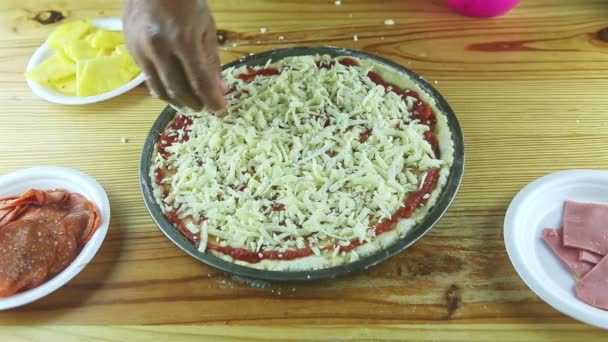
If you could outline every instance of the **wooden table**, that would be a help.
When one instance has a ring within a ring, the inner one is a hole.
[[[431,233],[409,250],[383,264],[347,278],[310,285],[254,287],[245,285],[188,257],[163,236],[146,212],[138,186],[138,162],[144,138],[164,104],[148,96],[143,86],[119,98],[98,104],[74,107],[51,104],[36,97],[27,87],[22,73],[30,55],[56,25],[42,25],[32,19],[39,11],[58,10],[69,19],[120,16],[120,1],[55,1],[4,0],[0,5],[0,103],[2,107],[0,130],[0,174],[37,165],[57,165],[78,168],[96,178],[106,188],[113,209],[109,234],[94,261],[70,283],[42,300],[18,309],[0,313],[0,340],[99,339],[117,341],[152,339],[177,341],[233,339],[264,340],[305,339],[313,340],[370,339],[432,341],[606,341],[607,333],[576,322],[556,311],[536,297],[518,277],[508,259],[503,242],[502,228],[505,211],[515,193],[534,178],[559,170],[579,168],[608,169],[608,20],[608,2],[601,0],[527,0],[505,17],[489,20],[465,18],[450,12],[441,1],[343,1],[339,7],[332,1],[211,1],[219,28],[226,31],[221,57],[225,63],[247,54],[288,46],[329,45],[360,49],[389,58],[415,70],[436,85],[452,105],[464,129],[467,149],[467,165],[463,185],[452,208]],[[395,26],[384,25],[384,19],[395,19]]]

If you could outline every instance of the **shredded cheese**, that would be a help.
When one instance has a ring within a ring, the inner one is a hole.
[[[420,189],[429,169],[443,166],[444,161],[436,158],[430,145],[423,137],[429,127],[410,117],[416,98],[410,97],[405,99],[372,82],[367,74],[371,67],[347,67],[326,56],[319,57],[307,56],[287,58],[275,63],[270,62],[264,67],[280,69],[280,75],[258,76],[249,84],[236,76],[248,72],[245,67],[225,70],[223,74],[230,87],[235,89],[227,97],[229,114],[222,118],[205,111],[196,113],[181,112],[193,118],[188,141],[177,140],[165,150],[171,153],[168,158],[156,156],[153,167],[171,170],[161,182],[171,187],[162,207],[166,211],[178,208],[177,217],[202,219],[202,226],[185,225],[191,232],[200,234],[199,250],[204,252],[211,235],[222,245],[256,251],[284,251],[309,246],[316,256],[326,252],[338,255],[339,249],[322,249],[329,245],[348,246],[351,240],[365,242],[375,238],[374,225],[389,218],[401,206],[407,195]],[[335,62],[330,69],[317,67],[315,61]],[[358,255],[353,253],[350,258],[357,261]],[[184,130],[172,133],[184,136]]]

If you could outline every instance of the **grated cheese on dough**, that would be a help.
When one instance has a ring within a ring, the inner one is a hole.
[[[369,241],[375,237],[374,225],[390,217],[401,206],[408,193],[415,192],[422,186],[427,170],[443,166],[445,162],[436,158],[430,145],[422,135],[430,128],[411,118],[411,111],[416,99],[412,97],[405,99],[372,82],[367,74],[371,67],[347,67],[335,62],[331,69],[318,68],[315,62],[320,58],[328,62],[333,60],[328,57],[303,56],[287,58],[264,66],[281,70],[279,75],[257,77],[248,84],[236,76],[249,71],[244,67],[224,70],[223,75],[233,91],[227,97],[229,114],[221,119],[206,111],[195,113],[181,112],[193,118],[188,141],[174,143],[165,149],[172,154],[166,159],[157,154],[153,167],[171,170],[161,182],[171,187],[162,207],[166,211],[178,208],[178,218],[204,219],[199,228],[190,222],[186,226],[191,232],[201,234],[199,250],[204,252],[212,235],[219,244],[258,252],[262,250],[284,252],[289,249],[311,247],[315,255],[325,253],[324,246],[333,245],[347,246],[350,240]],[[358,260],[358,255],[353,251],[349,260]],[[337,248],[326,253],[339,253]],[[360,138],[369,133],[367,140]]]

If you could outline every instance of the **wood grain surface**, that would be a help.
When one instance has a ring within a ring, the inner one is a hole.
[[[224,30],[225,41],[220,50],[223,63],[251,53],[288,46],[329,45],[359,49],[386,57],[415,70],[433,83],[452,105],[465,132],[467,163],[463,186],[450,210],[432,232],[407,251],[378,266],[346,278],[307,285],[249,285],[190,259],[162,235],[147,213],[139,192],[138,163],[144,138],[164,104],[150,97],[143,86],[119,98],[87,106],[60,106],[38,99],[25,84],[23,72],[31,54],[57,24],[42,25],[31,18],[44,10],[59,10],[67,19],[120,16],[120,1],[63,1],[4,0],[0,2],[0,174],[38,165],[57,165],[77,168],[94,176],[105,188],[111,201],[112,217],[109,233],[99,253],[80,275],[50,296],[21,308],[0,313],[0,341],[78,340],[126,341],[131,340],[302,340],[519,341],[606,341],[607,333],[579,323],[554,310],[535,296],[517,276],[507,257],[502,236],[503,219],[508,204],[517,191],[533,179],[554,171],[579,168],[608,169],[608,0],[526,0],[505,17],[493,19],[470,19],[450,12],[441,1],[344,1],[337,7],[333,0],[313,1],[210,1],[219,29]],[[384,19],[395,19],[395,25],[384,25]]]

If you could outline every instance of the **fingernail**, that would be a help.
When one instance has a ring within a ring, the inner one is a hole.
[[[225,94],[229,89],[226,83],[221,76],[222,75],[218,75],[218,81],[220,85],[222,92],[222,94]]]
[[[219,104],[219,107],[216,107],[211,110],[215,115],[219,117],[223,117],[227,115],[227,105],[226,101],[222,98],[222,100]]]

